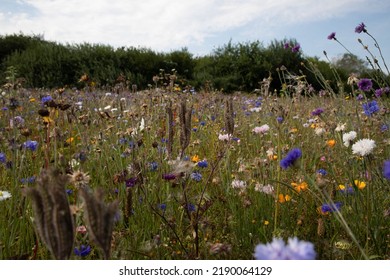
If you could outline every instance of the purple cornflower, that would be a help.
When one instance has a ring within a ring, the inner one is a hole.
[[[284,119],[282,116],[277,117],[276,119],[278,123],[282,123]]]
[[[285,48],[283,49],[289,49],[290,47],[289,43],[285,43],[283,47]]]
[[[293,52],[299,52],[300,48],[300,44],[296,44],[291,50]]]
[[[384,94],[389,92],[390,90],[390,88],[388,87],[384,87],[386,88],[380,88],[375,90],[375,96],[378,98],[382,96]]]
[[[335,38],[336,34],[337,33],[333,32],[329,35],[328,35],[327,39],[330,40],[336,40],[336,36]]]
[[[366,27],[364,23],[362,21],[362,23],[355,27],[355,31],[356,33],[367,32],[366,28],[364,27]]]
[[[136,184],[138,180],[137,177],[134,177],[130,178],[126,180],[125,179],[125,183],[126,187],[134,187]]]
[[[324,213],[339,211],[342,205],[342,203],[340,202],[336,202],[332,204],[323,204],[321,207],[321,211]]]
[[[37,141],[27,140],[29,141],[27,141],[23,143],[23,147],[26,149],[28,149],[32,151],[35,151],[37,149],[38,143]]]
[[[376,101],[375,100],[370,102],[362,104],[362,105],[365,115],[370,116],[375,113],[379,111],[380,110],[378,105]]]
[[[384,162],[383,167],[383,175],[386,179],[390,180],[390,160],[388,160]]]
[[[302,155],[302,153],[300,149],[299,148],[295,148],[288,152],[288,153],[285,158],[283,158],[280,162],[280,166],[284,169],[286,169],[294,164]]]
[[[286,244],[282,238],[276,238],[274,237],[271,243],[263,244],[259,244],[255,247],[254,258],[257,260],[314,260],[316,256],[316,253],[314,249],[314,246],[311,242],[299,240],[297,237],[289,238],[287,244]]]
[[[162,177],[164,180],[169,180],[167,181],[171,180],[174,180],[176,177],[176,175],[171,173],[167,173],[169,174],[163,174]]]
[[[187,209],[189,212],[193,212],[196,211],[196,206],[194,204],[190,203],[187,204]]]
[[[371,89],[373,85],[372,81],[370,80],[372,79],[363,78],[359,80],[358,84],[358,88],[363,91],[367,91],[371,90]]]
[[[1,163],[5,164],[6,162],[6,155],[4,153],[0,153],[0,163]]]
[[[91,248],[88,244],[88,246],[84,245],[81,245],[79,248],[75,247],[74,250],[74,254],[78,256],[83,257],[87,256],[91,252]]]
[[[321,108],[318,108],[314,110],[311,112],[311,115],[316,116],[322,115],[321,114],[325,111]]]

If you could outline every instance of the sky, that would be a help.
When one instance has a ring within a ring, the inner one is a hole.
[[[77,44],[86,43],[110,45],[114,47],[144,47],[160,52],[168,52],[185,48],[195,56],[207,55],[217,48],[223,46],[229,42],[240,43],[259,41],[266,47],[273,40],[295,39],[300,43],[302,52],[306,56],[324,58],[323,51],[326,51],[330,60],[339,57],[347,51],[336,41],[326,39],[330,33],[336,32],[336,37],[348,50],[362,58],[369,54],[358,42],[359,37],[378,59],[380,59],[378,49],[374,47],[374,42],[367,34],[354,32],[356,25],[364,22],[369,33],[377,39],[385,60],[390,61],[390,0],[384,0],[95,0],[91,1],[69,0],[0,0],[0,35],[14,34],[41,35],[46,40],[69,44]]]

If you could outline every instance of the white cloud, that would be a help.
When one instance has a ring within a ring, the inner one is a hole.
[[[0,13],[0,24],[3,34],[19,32],[39,34],[43,34],[45,39],[63,42],[76,43],[88,42],[109,44],[115,46],[145,46],[157,50],[168,50],[177,49],[192,44],[200,44],[204,41],[222,32],[227,32],[250,25],[259,27],[269,32],[272,28],[287,24],[317,21],[358,11],[367,11],[368,4],[371,10],[376,6],[379,10],[383,4],[381,0],[329,0],[325,1],[303,0],[262,0],[156,0],[98,0],[90,1],[68,0],[24,0],[24,2],[34,9],[34,13]]]

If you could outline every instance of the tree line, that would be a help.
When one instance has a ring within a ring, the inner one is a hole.
[[[188,86],[198,89],[207,88],[226,92],[241,91],[250,92],[260,87],[260,83],[267,78],[272,79],[271,89],[279,89],[283,84],[279,72],[282,67],[297,76],[304,76],[308,83],[318,90],[323,86],[314,72],[309,70],[307,64],[315,65],[321,72],[325,79],[333,80],[335,67],[341,79],[345,81],[351,70],[360,71],[366,70],[363,62],[357,58],[344,55],[343,59],[337,61],[339,65],[322,61],[315,57],[307,57],[298,49],[293,48],[298,45],[295,39],[275,40],[265,47],[261,41],[238,43],[234,44],[230,42],[213,50],[210,54],[202,56],[194,56],[185,48],[169,52],[157,52],[147,48],[124,47],[116,48],[108,45],[84,43],[80,44],[62,44],[45,40],[39,35],[12,34],[0,37],[0,81],[3,85],[6,81],[6,72],[9,67],[15,67],[18,77],[23,78],[24,87],[35,88],[81,87],[80,77],[87,77],[97,86],[113,86],[119,82],[124,81],[130,85],[137,85],[138,89],[144,89],[154,85],[153,78],[163,72],[170,73],[173,69],[177,77],[174,82],[181,88]],[[336,83],[330,86],[337,87]]]

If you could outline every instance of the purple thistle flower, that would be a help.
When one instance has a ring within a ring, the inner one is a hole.
[[[263,244],[259,244],[255,247],[254,258],[257,260],[314,260],[316,256],[316,253],[314,249],[314,245],[310,242],[300,240],[296,237],[292,238],[289,238],[287,244],[280,238],[276,238],[274,237],[271,243]]]
[[[302,155],[302,153],[300,149],[298,148],[294,148],[287,154],[285,158],[283,158],[280,162],[280,166],[284,169],[286,169],[294,164]]]
[[[318,108],[314,110],[311,112],[311,115],[316,116],[322,115],[321,114],[325,111],[321,108]]]
[[[374,101],[362,104],[362,105],[365,115],[370,116],[371,116],[375,113],[379,111],[380,109],[376,101],[374,99]]]
[[[81,245],[80,248],[75,247],[74,250],[75,255],[82,257],[88,256],[91,251],[91,247],[88,245],[89,246]]]
[[[295,53],[295,52],[299,52],[300,48],[300,44],[297,44],[290,50]]]
[[[333,204],[324,204],[321,206],[321,210],[323,213],[339,211],[342,205],[342,203],[340,202],[336,202]]]
[[[367,32],[366,28],[364,27],[366,27],[364,23],[362,21],[362,23],[355,27],[355,31],[356,33]]]
[[[386,179],[390,180],[390,160],[388,160],[384,162],[383,167],[383,175]]]
[[[372,81],[370,80],[372,79],[363,78],[359,80],[358,84],[358,88],[363,91],[367,91],[371,90],[371,89],[373,85]]]
[[[327,39],[330,40],[336,40],[336,36],[335,38],[336,34],[337,33],[333,32],[329,35],[328,35]]]

